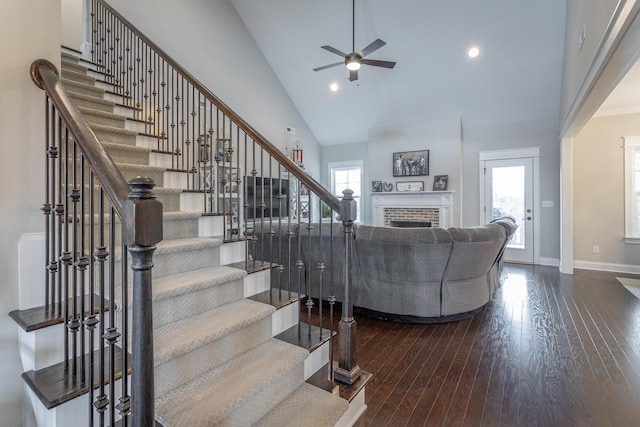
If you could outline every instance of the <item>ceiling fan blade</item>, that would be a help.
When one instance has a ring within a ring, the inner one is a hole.
[[[387,43],[380,39],[377,39],[371,43],[367,46],[361,51],[363,57],[365,57],[371,53],[382,47]]]
[[[351,81],[359,80],[358,79],[358,70],[350,70],[349,79]]]
[[[320,71],[329,68],[344,64],[344,61],[343,61],[335,63],[331,64],[330,64],[316,68],[313,69],[313,71]]]
[[[331,46],[325,45],[320,47],[339,56],[346,57],[347,55],[347,54]]]
[[[396,62],[388,61],[375,60],[363,59],[361,62],[362,64],[380,67],[389,68],[393,68],[396,64]]]

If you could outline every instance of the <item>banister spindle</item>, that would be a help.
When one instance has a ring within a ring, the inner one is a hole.
[[[356,322],[353,316],[353,309],[351,297],[352,275],[352,268],[351,263],[352,259],[353,237],[353,223],[357,216],[357,206],[356,202],[353,198],[353,192],[350,188],[343,191],[343,197],[340,204],[340,214],[344,230],[345,247],[344,270],[344,298],[342,306],[342,317],[339,323],[339,366],[335,370],[335,379],[351,385],[359,376],[360,369],[356,361],[356,345],[355,341],[356,333]]]

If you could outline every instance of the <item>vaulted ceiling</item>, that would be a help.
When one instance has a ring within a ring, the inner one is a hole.
[[[378,37],[388,43],[371,55],[372,59],[398,61],[394,69],[363,66],[359,73],[359,80],[350,83],[346,67],[339,66],[315,73],[312,68],[340,61],[339,57],[319,47],[328,44],[349,54],[352,46],[351,0],[271,0],[267,1],[231,0],[242,19],[282,84],[322,145],[366,141],[369,128],[409,125],[432,120],[461,117],[465,123],[487,126],[525,121],[546,120],[558,124],[563,53],[566,3],[562,0],[517,1],[509,0],[356,0],[355,47],[358,51]],[[482,49],[479,58],[470,59],[466,53],[473,44]],[[328,87],[335,81],[340,89],[333,93]]]

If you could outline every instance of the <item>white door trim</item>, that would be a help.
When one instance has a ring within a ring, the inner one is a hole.
[[[534,264],[540,264],[540,230],[541,226],[539,221],[541,209],[539,179],[540,181],[540,147],[529,147],[531,148],[499,150],[479,152],[479,208],[478,212],[480,225],[485,222],[485,214],[484,210],[485,204],[485,162],[492,160],[501,160],[508,159],[529,158],[533,158],[533,189],[534,225]]]

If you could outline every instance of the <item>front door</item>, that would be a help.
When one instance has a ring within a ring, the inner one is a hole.
[[[518,227],[504,254],[504,260],[513,262],[534,263],[534,237],[535,215],[533,208],[533,158],[515,158],[513,159],[489,160],[484,162],[485,185],[485,205],[484,210],[486,222],[505,215],[515,218]]]

